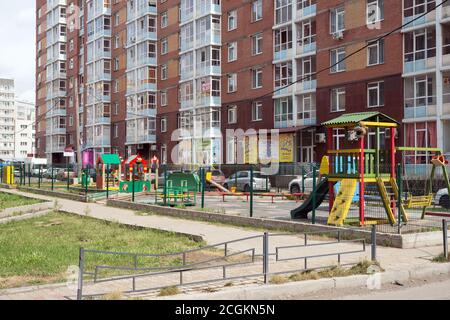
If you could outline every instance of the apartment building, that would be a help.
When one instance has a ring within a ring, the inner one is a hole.
[[[15,100],[15,137],[14,142],[15,156],[14,154],[15,159],[23,159],[29,157],[34,157],[36,151],[35,146],[35,107],[34,103],[24,102],[26,101]]]
[[[404,44],[403,65],[404,91],[404,119],[405,145],[415,147],[437,147],[443,149],[444,153],[450,156],[450,3],[446,2],[434,11],[419,19],[416,19],[435,6],[441,4],[441,0],[405,1],[402,15],[404,23],[413,21],[402,30]],[[423,163],[428,161],[426,152],[408,153],[407,161],[413,163]]]
[[[436,146],[450,152],[450,103],[450,14],[449,5],[442,6],[425,17],[379,41],[381,37],[435,6],[437,1],[343,0],[168,0],[164,1],[150,0],[37,0],[37,152],[54,161],[63,161],[62,153],[66,147],[82,148],[84,158],[92,162],[99,153],[115,152],[125,157],[138,153],[147,158],[157,155],[161,163],[172,162],[202,164],[253,162],[266,156],[255,132],[261,129],[279,129],[280,150],[270,152],[281,162],[288,163],[318,161],[325,151],[326,143],[320,123],[347,112],[382,111],[403,124],[396,136],[400,144],[411,146]],[[226,136],[229,130],[243,129],[244,138]],[[334,134],[335,144],[345,143],[345,135],[337,130]],[[423,154],[410,154],[411,159],[417,161]],[[239,160],[238,146],[244,147]],[[369,148],[374,139],[367,139]],[[250,151],[250,144],[259,146]]]
[[[15,155],[15,150],[14,146],[15,138],[15,103],[14,99],[15,97],[14,80],[10,79],[0,79],[0,159],[4,160],[9,159],[13,159]]]
[[[401,26],[402,22],[400,13],[401,5],[396,1],[374,0],[365,1],[318,1],[318,9],[317,24],[324,27],[317,29],[317,70],[323,70],[332,65],[332,68],[317,74],[317,111],[319,123],[335,118],[344,113],[366,112],[375,111],[384,113],[401,122],[403,115],[402,42],[402,35],[400,31],[390,35],[389,38],[378,40],[384,35]],[[334,145],[338,149],[346,143],[346,138],[343,130],[334,130]],[[320,154],[324,154],[326,147],[323,139],[316,138],[317,146],[316,151]],[[369,138],[366,142],[368,149],[374,148],[375,138],[375,132],[369,132]],[[381,147],[383,148],[389,133],[381,132],[385,139],[381,139]],[[401,145],[403,131],[399,129],[397,140]],[[345,56],[347,60],[340,62]]]

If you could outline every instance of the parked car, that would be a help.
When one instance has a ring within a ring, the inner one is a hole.
[[[226,179],[223,185],[224,188],[229,189],[236,186],[236,190],[239,191],[250,192],[251,187],[250,182],[250,175],[251,175],[250,171],[240,171],[230,176],[228,179]],[[271,187],[270,180],[264,176],[258,171],[253,172],[253,191],[263,191],[270,190]],[[237,185],[235,184],[237,180]]]
[[[60,169],[58,168],[53,168],[46,170],[46,171],[43,175],[44,178],[48,179],[52,179],[52,176],[55,180],[56,178],[56,177]]]
[[[57,174],[56,177],[57,181],[58,180],[64,181],[68,179],[69,174],[67,169],[60,169]],[[76,173],[72,171],[70,171],[70,179],[72,179],[76,177]]]
[[[303,177],[301,176],[300,176],[290,182],[288,188],[291,194],[294,194],[303,192]],[[304,176],[304,181],[305,192],[308,193],[312,192],[313,186],[313,172],[311,171]]]
[[[435,205],[438,205],[446,209],[450,209],[450,199],[447,187],[443,189],[439,190],[436,195],[434,201]]]
[[[31,169],[32,176],[37,177],[38,177],[40,172],[41,176],[44,176],[45,174],[48,170],[45,168],[41,168],[41,170],[39,170],[39,167],[34,167],[36,168]]]

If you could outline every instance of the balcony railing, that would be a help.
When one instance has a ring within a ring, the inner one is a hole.
[[[197,5],[195,15],[196,13],[195,17],[198,18],[204,15],[209,14],[215,14],[220,15],[221,13],[221,5],[219,4],[215,4],[209,3],[207,4],[201,5]]]
[[[436,96],[428,96],[430,97],[412,98],[405,98],[405,119],[433,117],[437,115],[436,102]]]
[[[317,48],[316,42],[302,44],[302,41],[299,41],[297,45],[297,55],[301,55],[312,54],[316,51],[316,46]]]
[[[274,59],[275,61],[292,59],[293,57],[293,52],[292,48],[287,48],[279,51],[275,51],[274,54]]]
[[[305,7],[302,9],[298,9],[296,12],[296,19],[301,19],[313,16],[315,16],[317,12],[317,5],[315,4],[307,7]]]
[[[404,73],[412,73],[424,71],[435,68],[436,66],[436,57],[433,55],[434,49],[430,49],[428,54],[426,53],[414,53],[406,54],[405,56],[404,69]]]

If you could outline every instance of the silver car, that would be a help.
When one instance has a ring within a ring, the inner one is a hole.
[[[249,171],[240,171],[230,176],[228,179],[226,179],[223,185],[224,188],[229,189],[235,186],[237,191],[250,192],[251,188],[250,182],[250,178],[251,172]],[[253,174],[253,191],[263,191],[270,190],[271,186],[269,178],[265,176],[263,176],[261,172],[255,171]]]

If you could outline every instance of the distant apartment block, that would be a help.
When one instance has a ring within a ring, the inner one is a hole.
[[[23,159],[28,157],[32,157],[36,154],[35,143],[35,105],[32,103],[16,100],[15,103],[15,159]]]
[[[15,122],[14,123],[15,115],[15,103],[14,101],[15,97],[14,80],[6,79],[0,79],[0,159],[5,160],[14,158]]]
[[[319,161],[326,148],[324,130],[319,124],[344,113],[378,111],[388,114],[402,124],[396,135],[399,145],[440,148],[450,154],[450,4],[432,10],[440,1],[330,0],[126,0],[37,0],[37,100],[36,144],[38,154],[56,162],[62,161],[65,147],[79,148],[93,159],[99,154],[113,152],[125,157],[138,153],[147,159],[155,155],[164,163],[172,163],[174,156],[183,164],[253,163],[263,156],[261,150],[248,152],[249,145],[260,145],[254,132],[262,129],[278,129],[284,151],[280,161],[286,163]],[[433,12],[385,38],[379,38],[428,11]],[[345,142],[345,134],[337,129],[333,134],[336,146]],[[408,154],[408,161],[424,161],[426,153]],[[244,137],[226,136],[229,129],[243,129]],[[246,151],[240,160],[237,148],[243,145]],[[369,138],[368,149],[375,142]]]

